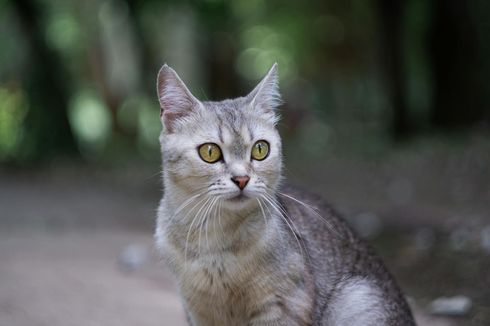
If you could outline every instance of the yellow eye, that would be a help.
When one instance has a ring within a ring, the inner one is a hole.
[[[200,156],[205,162],[210,163],[214,163],[221,159],[222,156],[220,148],[217,144],[211,143],[206,143],[199,146],[198,151]]]
[[[268,156],[269,152],[269,143],[264,140],[259,140],[253,145],[252,152],[252,158],[256,160],[263,160]]]

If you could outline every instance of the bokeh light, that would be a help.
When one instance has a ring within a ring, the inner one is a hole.
[[[69,113],[70,122],[75,135],[84,153],[91,155],[96,154],[103,150],[111,135],[112,129],[112,125],[110,113],[108,109],[100,99],[92,91],[82,91],[74,96],[70,104]]]
[[[0,88],[0,160],[12,159],[18,153],[23,131],[23,123],[29,108],[26,95],[21,89],[12,89]]]

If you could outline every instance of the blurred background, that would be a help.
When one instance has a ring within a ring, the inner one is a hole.
[[[294,184],[323,195],[379,251],[409,297],[420,325],[490,325],[490,82],[490,2],[482,0],[367,0],[292,1],[238,0],[162,1],[114,0],[0,0],[0,325],[185,325],[181,306],[172,281],[153,250],[152,239],[155,211],[162,193],[158,137],[161,126],[155,89],[156,73],[165,61],[177,71],[198,99],[217,100],[247,94],[274,62],[278,62],[284,102],[280,127],[285,145],[286,177]]]

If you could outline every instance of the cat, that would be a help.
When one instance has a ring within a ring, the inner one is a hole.
[[[173,69],[165,64],[158,73],[157,90],[161,110],[162,132],[160,138],[163,161],[164,195],[159,206],[155,236],[157,247],[176,279],[189,324],[194,326],[211,325],[363,325],[415,325],[409,306],[393,278],[369,246],[362,241],[333,210],[316,197],[283,185],[281,141],[276,125],[278,121],[277,107],[281,104],[276,63],[248,96],[217,102],[203,102],[194,97]]]

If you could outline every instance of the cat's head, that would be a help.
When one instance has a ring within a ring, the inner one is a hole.
[[[173,69],[166,65],[162,67],[158,75],[157,88],[161,111],[163,130],[160,138],[164,165],[166,189],[170,191],[169,187],[188,197],[195,196],[205,200],[219,199],[224,207],[230,209],[240,209],[252,205],[257,205],[257,198],[263,198],[274,193],[281,178],[282,161],[281,152],[281,141],[275,126],[278,120],[276,109],[280,102],[278,87],[277,65],[275,63],[268,73],[249,95],[244,97],[216,102],[203,102],[194,97]]]

